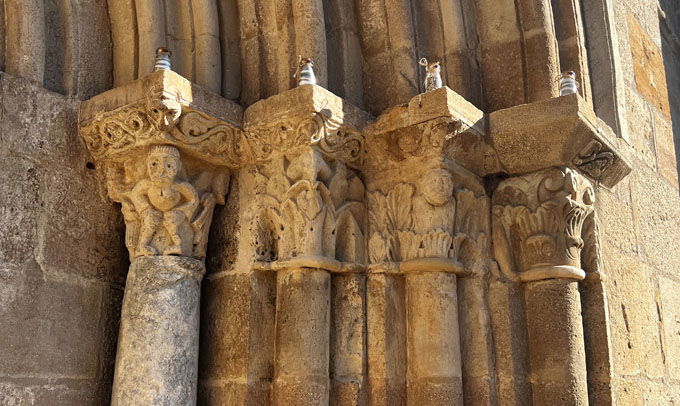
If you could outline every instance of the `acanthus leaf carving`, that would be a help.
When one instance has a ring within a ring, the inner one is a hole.
[[[311,148],[291,155],[279,154],[267,163],[258,166],[259,182],[265,185],[256,193],[257,209],[260,213],[276,213],[265,218],[264,214],[255,217],[256,227],[256,249],[259,261],[277,260],[284,261],[294,258],[317,258],[320,263],[329,263],[327,259],[361,264],[365,262],[364,224],[366,220],[363,184],[356,174],[340,160],[333,161],[330,166],[318,150]],[[261,243],[271,242],[276,235],[276,247],[257,247]],[[261,225],[264,219],[272,224],[268,228]],[[267,258],[259,253],[268,253]]]
[[[509,179],[501,183],[494,194],[493,203],[494,253],[504,274],[514,280],[532,280],[550,277],[568,277],[576,279],[583,279],[580,260],[584,242],[582,235],[584,221],[593,212],[594,192],[592,186],[585,178],[568,168],[552,168],[540,172]]]
[[[371,233],[369,244],[369,255],[372,263],[377,264],[397,261],[402,263],[402,268],[421,269],[412,261],[439,259],[451,262],[451,267],[440,261],[438,264],[459,272],[462,267],[457,263],[462,259],[468,262],[480,261],[486,246],[487,218],[484,211],[488,204],[485,196],[477,196],[471,191],[461,187],[454,191],[454,183],[449,169],[441,168],[427,170],[417,185],[402,183],[395,185],[386,193],[375,191],[368,193],[369,209],[369,222]]]

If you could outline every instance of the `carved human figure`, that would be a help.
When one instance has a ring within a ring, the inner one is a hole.
[[[190,222],[198,206],[198,195],[195,189],[190,183],[178,180],[177,176],[181,168],[180,152],[174,147],[170,146],[155,146],[149,153],[146,164],[149,178],[141,180],[133,189],[130,196],[141,221],[141,227],[139,233],[137,252],[139,256],[158,255],[157,250],[151,245],[151,241],[161,225],[165,228],[171,241],[163,250],[162,255],[182,255],[182,239],[180,228],[185,222]]]
[[[415,233],[424,234],[435,231],[440,230],[452,235],[453,231],[455,215],[455,203],[453,199],[453,192],[454,186],[452,177],[449,171],[443,168],[435,168],[426,172],[419,182],[418,187],[419,194],[414,198],[413,208],[414,224]]]

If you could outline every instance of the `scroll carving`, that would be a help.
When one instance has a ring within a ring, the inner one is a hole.
[[[574,158],[573,162],[575,166],[588,176],[595,180],[599,180],[610,167],[615,164],[617,157],[615,153],[607,148],[601,142],[594,140]]]
[[[276,152],[285,152],[297,147],[306,146],[315,146],[328,157],[340,160],[350,165],[359,165],[364,146],[364,137],[360,132],[350,129],[339,120],[320,112],[313,112],[308,115],[302,116],[285,117],[265,124],[249,127],[245,135],[247,143],[254,156],[256,162],[267,161]]]
[[[237,165],[246,151],[242,151],[241,132],[237,127],[226,124],[203,113],[182,107],[178,95],[176,99],[164,98],[158,100],[152,99],[139,103],[125,106],[106,114],[100,114],[82,128],[81,133],[91,154],[98,160],[119,156],[141,146],[156,144],[168,144],[194,151],[215,164],[228,165]]]
[[[511,279],[532,280],[554,277],[563,277],[583,280],[584,274],[581,268],[581,257],[584,246],[584,224],[587,218],[593,214],[594,192],[590,182],[569,168],[552,168],[543,171],[520,177],[508,179],[500,184],[493,196],[493,221],[494,251],[502,271]]]
[[[388,192],[375,191],[368,194],[370,235],[369,242],[369,255],[371,263],[400,262],[426,258],[446,259],[456,263],[471,260],[467,255],[481,256],[486,246],[486,230],[484,208],[488,207],[485,196],[476,196],[472,191],[462,188],[456,190],[451,174],[447,168],[435,168],[426,172],[417,186],[405,183],[398,184]],[[463,256],[463,248],[467,252]]]
[[[256,200],[254,231],[257,260],[270,262],[295,258],[312,258],[336,266],[341,262],[365,263],[364,234],[365,225],[364,185],[357,175],[340,160],[328,162],[317,149],[311,148],[293,156],[277,155],[270,163],[260,166],[257,175],[259,187]]]
[[[229,175],[227,169],[197,169],[184,167],[179,149],[169,145],[151,146],[147,152],[125,161],[109,162],[107,172],[107,184],[110,198],[115,201],[121,203],[126,227],[126,245],[132,259],[142,256],[167,255],[179,255],[203,259],[205,255],[209,229],[215,204],[224,204],[224,197],[228,187]]]

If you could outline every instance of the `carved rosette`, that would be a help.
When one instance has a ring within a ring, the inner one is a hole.
[[[581,264],[582,251],[590,253],[594,249],[591,245],[596,241],[594,219],[594,189],[586,178],[569,168],[553,168],[519,177],[511,178],[502,182],[495,191],[493,197],[493,221],[494,253],[502,271],[513,280],[527,281],[554,278],[568,278],[580,280],[586,277]],[[584,237],[587,237],[588,246],[584,251]]]
[[[131,259],[144,256],[175,255],[204,259],[214,204],[223,204],[228,187],[230,171],[240,160],[240,129],[201,112],[182,106],[179,97],[156,96],[100,114],[81,125],[81,134],[98,167],[103,168],[108,194],[112,200],[121,204],[126,226],[126,243]]]

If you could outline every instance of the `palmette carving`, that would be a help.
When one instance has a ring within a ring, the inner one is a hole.
[[[583,226],[586,219],[593,214],[594,192],[591,184],[585,178],[569,168],[553,168],[533,174],[509,179],[499,185],[493,196],[493,221],[494,251],[502,271],[512,279],[534,280],[550,277],[563,277],[582,279],[581,260],[582,251],[584,247]]]
[[[311,148],[289,158],[282,155],[276,156],[270,163],[261,166],[257,176],[260,190],[256,197],[255,237],[256,255],[259,261],[273,261],[304,257],[314,257],[361,264],[365,262],[365,243],[364,239],[365,207],[363,203],[364,187],[357,175],[338,159],[329,165],[318,150]]]
[[[369,256],[371,263],[401,262],[424,258],[433,258],[446,259],[456,262],[461,261],[469,264],[482,258],[486,249],[486,240],[487,218],[484,211],[488,204],[485,196],[477,196],[469,190],[462,188],[454,191],[454,182],[448,169],[434,168],[424,174],[417,186],[405,183],[396,184],[387,194],[377,191],[368,194],[370,235],[369,244]]]

